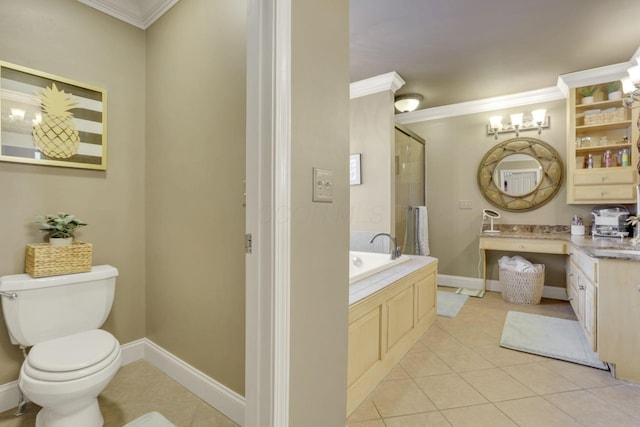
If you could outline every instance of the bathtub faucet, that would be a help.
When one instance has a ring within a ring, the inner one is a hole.
[[[390,234],[388,233],[377,233],[370,239],[369,243],[373,243],[376,238],[380,236],[388,236],[391,241],[393,245],[391,251],[391,260],[394,260],[400,257],[401,253],[401,250],[397,243],[397,239]]]

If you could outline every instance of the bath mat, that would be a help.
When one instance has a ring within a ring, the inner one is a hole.
[[[571,362],[609,371],[608,366],[597,358],[590,345],[578,321],[526,313],[521,312],[509,311],[506,318],[501,339],[500,346],[511,349]]]
[[[439,316],[452,318],[456,316],[469,297],[470,296],[449,292],[441,291],[437,291],[437,315]]]
[[[157,412],[150,412],[128,423],[124,427],[176,427],[174,424],[167,420],[164,416]]]

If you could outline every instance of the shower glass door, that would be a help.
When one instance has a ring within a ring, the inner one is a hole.
[[[425,206],[425,146],[423,141],[396,127],[395,132],[395,234],[398,240],[398,245],[408,253],[413,254],[412,245],[405,245],[407,238],[407,221],[410,206]],[[409,220],[410,229],[412,225]]]

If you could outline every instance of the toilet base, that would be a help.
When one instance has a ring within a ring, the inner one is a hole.
[[[35,427],[68,427],[72,426],[93,427],[103,427],[104,421],[97,399],[93,399],[89,404],[76,412],[63,414],[54,411],[50,408],[44,408],[39,411],[36,417],[36,423]]]

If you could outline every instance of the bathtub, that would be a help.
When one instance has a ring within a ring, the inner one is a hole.
[[[402,255],[398,258],[392,261],[389,254],[369,252],[349,251],[349,283],[351,284],[360,280],[404,262],[408,261],[410,259],[407,255]]]

